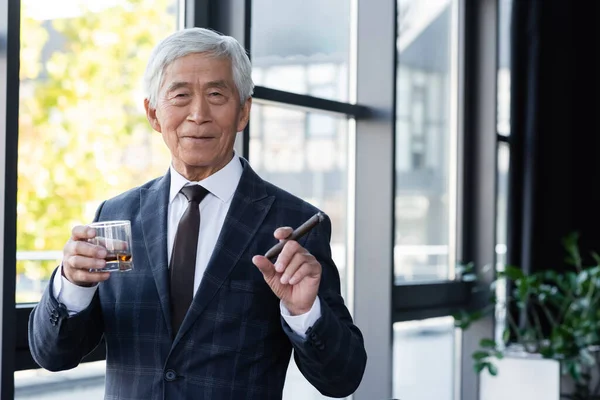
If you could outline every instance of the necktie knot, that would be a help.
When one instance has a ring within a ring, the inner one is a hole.
[[[187,198],[188,202],[193,202],[200,203],[202,200],[209,192],[207,189],[202,186],[198,185],[189,185],[181,188],[181,193]]]

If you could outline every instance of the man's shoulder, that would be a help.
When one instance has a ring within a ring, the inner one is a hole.
[[[159,177],[144,183],[145,184],[130,189],[122,193],[107,200],[112,202],[115,201],[125,200],[131,198],[138,198],[140,191],[149,189],[155,185],[159,180],[164,177]]]
[[[158,183],[158,182],[165,177],[159,177],[145,183],[145,184],[132,188],[120,194],[108,199],[104,203],[104,207],[111,207],[111,206],[123,208],[123,207],[127,208],[129,204],[130,205],[139,204],[140,192],[150,189]]]
[[[244,167],[244,172],[242,176],[242,181],[246,185],[243,191],[254,194],[258,187],[258,192],[274,198],[274,202],[273,207],[278,211],[287,214],[295,214],[301,218],[306,218],[320,211],[319,209],[305,200],[270,182],[264,179],[255,171],[251,167],[247,161],[242,159],[242,163]]]
[[[306,215],[313,215],[321,210],[316,207],[307,201],[289,192],[274,184],[267,181],[264,181],[267,193],[275,198],[275,206],[288,210],[291,212],[299,212]]]

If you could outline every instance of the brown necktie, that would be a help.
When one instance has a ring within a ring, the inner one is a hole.
[[[183,215],[179,223],[175,237],[171,258],[170,267],[170,297],[172,316],[172,322],[173,334],[175,337],[191,304],[194,295],[193,290],[200,220],[199,204],[202,200],[209,192],[203,187],[199,185],[192,185],[181,188],[181,193],[188,199],[188,206]]]

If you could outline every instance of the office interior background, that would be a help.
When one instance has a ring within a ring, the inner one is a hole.
[[[579,230],[583,249],[600,251],[598,139],[598,3],[593,1],[533,0],[0,0],[0,167],[1,351],[1,399],[102,399],[104,379],[104,352],[102,345],[73,370],[57,373],[40,370],[28,353],[27,318],[60,258],[72,225],[91,221],[98,202],[165,173],[170,156],[159,135],[151,131],[143,112],[141,78],[152,46],[171,32],[189,26],[208,27],[237,38],[249,51],[256,86],[250,124],[235,146],[261,176],[323,209],[333,219],[332,250],[341,275],[343,296],[364,336],[369,359],[366,374],[353,399],[452,400],[479,398],[479,376],[473,371],[471,354],[482,337],[495,334],[503,317],[485,319],[466,332],[454,327],[453,312],[470,307],[476,300],[457,272],[457,262],[472,262],[476,269],[490,271],[509,263],[533,272],[542,265],[563,268],[561,238],[570,231]],[[283,399],[310,400],[324,398],[307,383],[291,361]]]

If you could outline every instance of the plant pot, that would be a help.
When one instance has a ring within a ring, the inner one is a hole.
[[[580,399],[593,400],[600,400],[600,396],[578,397],[574,396],[576,385],[571,375],[561,375],[560,363],[556,360],[545,359],[538,354],[529,353],[513,347],[504,351],[504,358],[499,360],[493,360],[498,372],[497,376],[493,376],[485,369],[480,375],[480,400],[531,400],[535,399],[552,400]],[[591,372],[591,381],[590,388],[596,388],[600,382],[600,372],[598,368],[593,368]]]
[[[492,361],[497,366],[498,374],[492,377],[486,369],[480,375],[480,400],[532,400],[536,399],[545,400],[560,400],[561,386],[560,364],[557,360],[544,359],[540,355],[523,352],[510,352],[506,351],[503,359]]]

